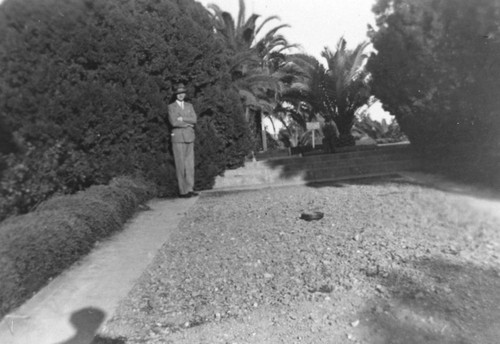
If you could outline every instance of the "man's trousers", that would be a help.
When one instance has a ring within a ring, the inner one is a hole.
[[[184,195],[193,191],[194,183],[194,142],[173,142],[172,145],[176,169],[176,173],[179,187],[179,194]]]

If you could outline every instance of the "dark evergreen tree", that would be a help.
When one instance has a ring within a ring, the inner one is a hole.
[[[419,1],[405,0],[379,0],[374,8],[378,28],[372,32],[372,40],[376,51],[369,60],[368,68],[373,77],[372,90],[374,95],[383,102],[385,109],[395,116],[402,129],[414,144],[423,146],[431,144],[453,145],[464,142],[470,145],[499,143],[500,124],[498,91],[500,87],[500,3],[496,0],[423,0]]]
[[[248,134],[242,116],[233,116],[243,112],[236,92],[230,87],[229,62],[231,56],[225,45],[215,38],[209,13],[203,6],[191,0],[163,0],[155,1],[129,0],[6,0],[0,7],[0,110],[6,126],[18,137],[24,153],[7,159],[11,171],[3,176],[1,193],[5,199],[16,197],[25,200],[26,208],[55,192],[70,192],[98,183],[105,183],[115,175],[140,173],[158,182],[162,194],[174,194],[177,188],[173,172],[173,160],[169,151],[169,130],[167,120],[167,103],[171,100],[173,83],[183,82],[189,85],[189,95],[201,120],[199,137],[207,141],[197,145],[197,186],[210,187],[215,176],[226,168],[241,165],[249,147]],[[15,168],[21,165],[26,169],[21,177]],[[53,178],[41,182],[48,170]],[[48,185],[43,191],[35,186],[44,183]]]

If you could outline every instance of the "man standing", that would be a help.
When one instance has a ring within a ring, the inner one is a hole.
[[[175,163],[180,197],[185,198],[199,195],[193,191],[194,181],[194,147],[195,135],[194,126],[198,120],[192,105],[184,101],[186,94],[186,89],[183,84],[179,84],[175,90],[176,100],[168,106],[168,115],[169,121],[173,127],[171,140]]]

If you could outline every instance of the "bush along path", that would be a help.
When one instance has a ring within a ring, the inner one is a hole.
[[[96,343],[380,343],[495,343],[500,335],[500,257],[500,203],[460,194],[458,189],[444,191],[403,178],[336,184],[315,185],[222,194],[212,193],[201,198],[182,221],[179,229],[164,246],[109,322],[104,326]],[[326,215],[318,221],[305,221],[299,218],[302,211],[323,211]]]
[[[153,200],[148,202],[146,207],[141,207],[144,211],[138,213],[125,223],[123,230],[107,238],[101,238],[93,247],[89,254],[58,276],[20,307],[7,314],[0,323],[0,343],[5,344],[18,344],[91,343],[98,329],[113,313],[119,301],[127,295],[134,283],[154,257],[157,251],[177,227],[178,223],[196,200],[196,198],[187,199]]]
[[[141,179],[126,177],[116,177],[107,185],[96,185],[72,195],[55,196],[43,202],[32,212],[24,215],[14,216],[0,223],[0,319],[7,313],[25,301],[53,278],[91,251],[95,244],[123,228],[124,222],[131,217],[142,204],[151,198],[155,188]]]

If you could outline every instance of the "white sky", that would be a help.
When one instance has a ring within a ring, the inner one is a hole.
[[[290,43],[300,44],[305,52],[316,57],[323,62],[320,54],[326,46],[335,51],[336,44],[340,37],[344,36],[350,49],[366,39],[367,23],[373,24],[374,16],[371,10],[375,0],[246,0],[246,19],[253,13],[261,15],[261,19],[257,20],[257,25],[264,19],[274,15],[280,16],[281,21],[276,20],[267,23],[263,30],[265,32],[280,24],[288,24],[292,27],[278,31],[285,36]],[[239,0],[196,0],[205,6],[212,3],[218,5],[221,9],[230,12],[236,20],[239,9]]]

